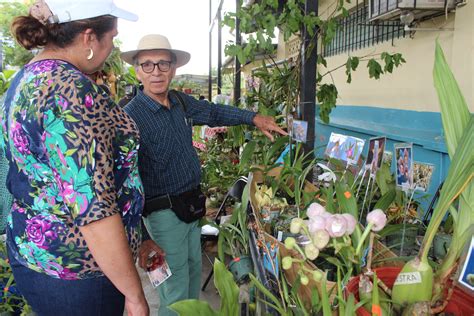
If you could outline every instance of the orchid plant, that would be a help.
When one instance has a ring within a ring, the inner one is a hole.
[[[285,246],[289,249],[295,249],[301,254],[302,259],[294,258],[287,256],[282,259],[282,264],[284,269],[290,269],[293,263],[302,264],[306,259],[315,260],[322,252],[330,249],[334,251],[334,257],[329,256],[325,256],[326,260],[334,264],[341,269],[344,274],[349,277],[355,272],[360,272],[364,255],[362,251],[370,233],[379,231],[387,224],[387,218],[384,212],[379,209],[375,209],[367,215],[367,225],[361,235],[357,239],[352,236],[359,228],[357,221],[353,215],[349,213],[337,214],[332,214],[326,211],[325,207],[318,203],[314,202],[308,208],[306,212],[309,220],[304,220],[300,218],[294,218],[291,223],[290,232],[294,234],[299,234],[298,240],[292,237],[285,238]],[[320,281],[321,277],[320,272],[314,272],[313,275],[316,281]],[[304,267],[301,276],[303,285],[305,280],[304,271]]]

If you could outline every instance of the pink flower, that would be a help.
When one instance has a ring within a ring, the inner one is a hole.
[[[346,234],[350,235],[351,234],[354,232],[357,222],[353,215],[346,213],[345,213],[341,215],[346,219],[347,223],[347,225]]]
[[[58,275],[60,279],[67,280],[76,280],[77,278],[77,273],[72,272],[69,268],[63,268],[63,269],[59,271]]]
[[[326,213],[327,213],[325,208],[321,205],[315,202],[311,204],[310,205],[307,210],[307,216],[311,219],[315,216],[322,216]]]
[[[19,153],[28,155],[29,153],[30,155],[29,144],[29,140],[20,123],[14,122],[12,125],[11,132],[14,145],[18,151]]]
[[[318,230],[325,229],[326,222],[326,218],[325,218],[322,216],[316,215],[309,220],[308,225],[309,232],[312,233]]]
[[[333,237],[339,237],[343,236],[346,232],[347,226],[347,222],[345,218],[341,215],[337,214],[334,214],[329,217],[326,221],[326,230],[332,238]]]
[[[376,232],[382,230],[386,224],[387,222],[387,217],[384,212],[380,209],[376,209],[367,214],[367,224],[372,224],[372,231]]]
[[[84,103],[87,108],[91,108],[94,103],[93,99],[91,95],[91,94],[87,93],[89,94],[86,94],[85,98]]]
[[[47,249],[49,241],[57,238],[57,234],[52,230],[52,226],[48,219],[41,215],[38,215],[30,219],[26,220],[27,225],[26,230],[27,235],[29,240],[36,244],[40,248]]]

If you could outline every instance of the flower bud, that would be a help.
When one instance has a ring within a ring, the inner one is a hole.
[[[301,274],[300,276],[300,280],[302,285],[307,285],[309,283],[309,279],[305,274]]]
[[[288,256],[287,256],[282,259],[282,266],[284,270],[287,270],[291,268],[292,264],[292,258]]]
[[[289,249],[293,249],[296,244],[296,239],[292,237],[287,237],[284,242],[286,248]]]
[[[319,250],[313,243],[309,243],[304,247],[304,251],[307,258],[311,260],[313,260],[317,258],[319,254]]]
[[[293,234],[297,234],[299,233],[304,222],[303,219],[296,217],[291,220],[290,227],[290,232]]]
[[[347,222],[345,218],[341,215],[337,214],[334,214],[326,220],[326,230],[332,238],[333,237],[339,237],[343,236],[346,232],[347,226]]]
[[[313,271],[312,275],[313,279],[317,282],[321,281],[323,277],[323,273],[321,271],[317,270]]]
[[[386,224],[387,222],[387,217],[384,212],[380,209],[376,209],[368,213],[366,220],[367,218],[367,223],[371,223],[373,224],[372,229],[372,231],[376,232],[382,230]]]
[[[330,238],[330,237],[327,231],[323,229],[324,230],[318,230],[314,232],[311,236],[313,243],[317,248],[321,250],[322,249],[326,247],[329,242]]]

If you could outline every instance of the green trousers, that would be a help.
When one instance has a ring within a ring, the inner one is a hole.
[[[199,299],[202,263],[201,258],[201,249],[200,242],[201,228],[198,221],[188,224],[178,219],[172,210],[168,209],[154,212],[147,216],[144,220],[144,222],[152,239],[164,250],[166,254],[165,258],[169,265],[172,275],[163,283],[156,288],[160,299],[160,304],[158,314],[159,316],[178,315],[167,307],[175,302],[186,299]]]

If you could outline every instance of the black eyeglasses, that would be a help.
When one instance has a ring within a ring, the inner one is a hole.
[[[171,61],[161,60],[156,63],[155,63],[148,61],[140,64],[141,68],[142,68],[143,72],[148,73],[152,73],[155,69],[156,65],[160,71],[165,72],[169,71],[173,62]]]

